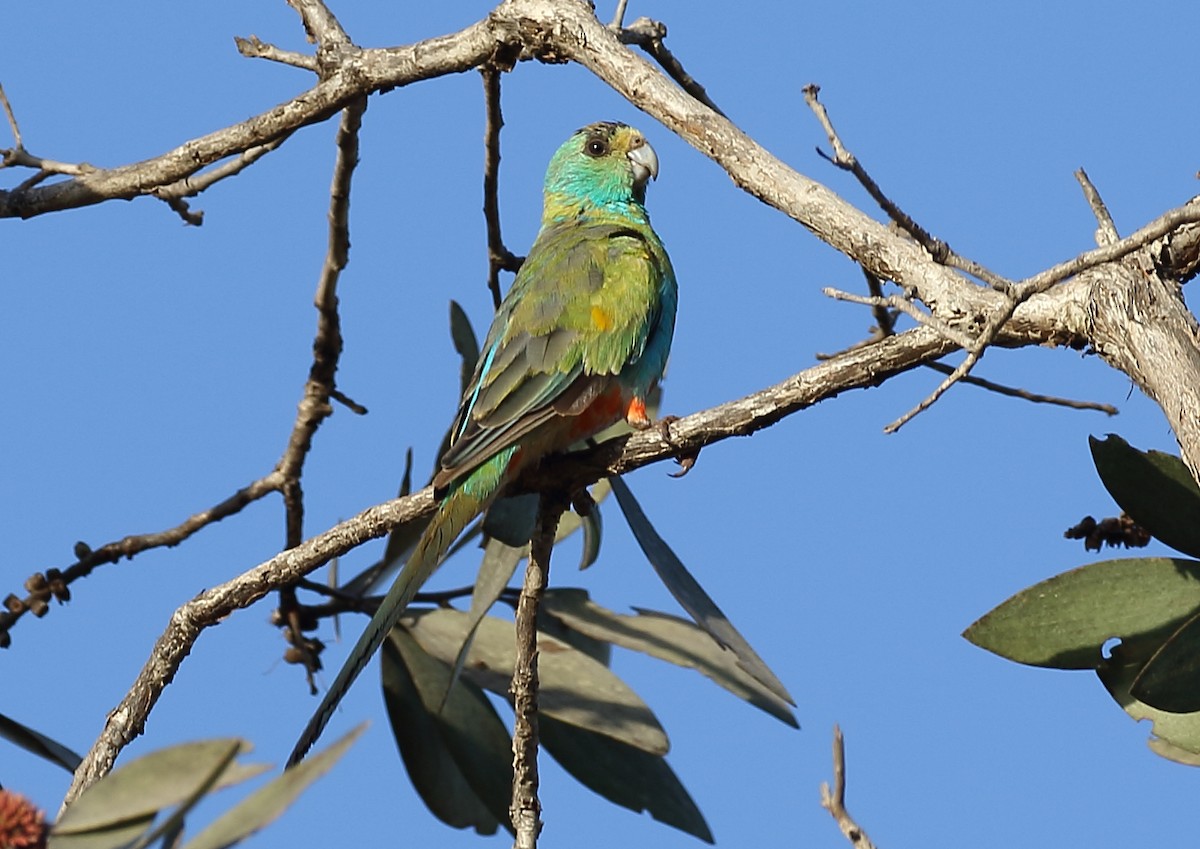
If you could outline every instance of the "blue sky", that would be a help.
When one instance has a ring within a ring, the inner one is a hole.
[[[1117,431],[1139,448],[1175,449],[1159,409],[1094,356],[1041,350],[989,352],[976,373],[1030,390],[1116,403],[1119,417],[1033,405],[961,386],[892,437],[882,427],[923,398],[941,378],[924,370],[823,403],[752,437],[713,445],[682,481],[653,466],[628,478],[655,525],[798,699],[799,733],[752,709],[693,673],[620,652],[613,666],[655,710],[673,741],[669,760],[707,817],[719,845],[844,846],[818,799],[834,722],[847,733],[850,808],[880,846],[1156,845],[1191,827],[1196,774],[1151,755],[1139,728],[1108,699],[1094,676],[1027,669],[986,654],[958,636],[970,622],[1019,589],[1094,558],[1061,534],[1084,515],[1116,512],[1092,469],[1086,436]],[[303,130],[255,166],[196,199],[206,224],[189,229],[163,204],[146,199],[3,223],[5,324],[0,351],[9,368],[0,522],[6,542],[1,593],[15,592],[32,571],[73,563],[72,547],[170,527],[270,470],[283,448],[308,368],[315,315],[310,302],[323,256],[335,121]],[[799,90],[815,81],[842,137],[899,205],[960,252],[1015,278],[1091,248],[1094,223],[1071,172],[1085,166],[1124,234],[1194,194],[1200,120],[1182,93],[1196,72],[1193,38],[1200,12],[1190,3],[940,3],[746,4],[740,8],[633,0],[628,14],[665,20],[669,45],[732,119],[787,162],[872,212],[861,190],[813,152],[825,141]],[[351,207],[352,256],[339,288],[346,345],[338,386],[372,411],[359,418],[340,408],[319,432],[304,478],[309,535],[395,494],[408,446],[423,476],[455,407],[458,366],[447,332],[447,301],[459,300],[482,333],[490,315],[481,197],[483,106],[478,74],[463,74],[371,98]],[[576,66],[522,65],[505,78],[501,204],[508,247],[523,254],[535,233],[545,161],[572,129],[601,117],[637,124],[652,141],[663,167],[647,203],[680,277],[681,302],[663,409],[686,415],[766,386],[859,339],[872,322],[864,308],[825,299],[821,287],[862,288],[858,269],[791,221],[737,190],[722,171]],[[38,14],[8,20],[0,77],[35,155],[110,166],[142,159],[271,107],[308,87],[306,72],[239,57],[231,39],[240,34],[304,50],[300,24],[284,3],[41,2]],[[3,656],[3,711],[85,752],[178,604],[272,555],[283,541],[282,507],[269,498],[178,547],[99,569],[43,620],[22,620]],[[283,646],[264,602],[204,634],[126,757],[196,736],[244,735],[262,759],[281,763],[313,707],[300,672],[279,662]],[[349,830],[368,845],[502,846],[436,823],[412,791],[394,750],[373,666],[343,704],[330,735],[370,717],[373,725],[334,772],[256,844],[339,841]],[[597,798],[543,758],[544,846],[699,845],[692,839]],[[602,605],[675,610],[613,508],[608,509],[601,563],[579,576],[569,552],[557,558],[552,584],[586,587]],[[331,6],[360,45],[397,45],[459,28],[486,14],[489,3],[379,4],[343,0]],[[0,781],[56,810],[67,775],[5,746]],[[336,670],[360,621],[348,617],[324,661]],[[445,587],[469,581],[473,558],[457,559],[437,579]],[[379,556],[377,544],[344,559],[350,572]]]

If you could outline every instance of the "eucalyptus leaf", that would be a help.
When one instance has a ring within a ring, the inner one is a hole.
[[[1144,452],[1132,447],[1120,437],[1112,434],[1105,439],[1088,438],[1097,470],[1105,486],[1119,506],[1136,522],[1165,544],[1192,557],[1200,557],[1200,489],[1182,460],[1176,456],[1156,451]]]
[[[620,477],[610,477],[609,479],[618,502],[644,554],[666,587],[692,619],[722,647],[731,650],[743,669],[772,693],[789,704],[794,705],[794,700],[780,681],[694,578],[649,521],[633,494]]]
[[[264,827],[281,815],[300,795],[309,786],[328,771],[362,733],[367,725],[361,724],[321,752],[306,759],[254,792],[214,821],[184,846],[184,849],[224,849],[237,843]]]
[[[791,726],[800,727],[788,704],[745,671],[732,652],[717,645],[708,634],[692,623],[669,614],[639,609],[636,616],[619,614],[590,601],[585,590],[565,588],[546,591],[543,610],[571,628],[596,639],[602,640],[698,671],[725,689]]]
[[[1185,619],[1200,608],[1200,563],[1192,560],[1165,558],[1132,558],[1101,561],[1076,568],[1021,591],[972,624],[963,634],[972,643],[1008,659],[1031,665],[1065,669],[1092,669],[1102,662],[1102,647],[1111,638],[1126,639],[1156,635],[1155,649]]]
[[[519,548],[528,545],[535,526],[540,496],[536,493],[523,493],[519,495],[498,498],[487,510],[483,520],[483,532],[490,538],[497,539],[510,546]]]
[[[539,709],[547,715],[615,738],[653,754],[664,754],[669,749],[666,734],[648,707],[629,687],[602,664],[547,634],[539,633]],[[489,617],[481,621],[462,673],[464,679],[508,698],[514,662],[514,631],[512,622]],[[460,611],[444,608],[432,610],[410,610],[402,622],[426,652],[448,665],[452,663],[467,632],[468,615]]]
[[[1139,700],[1158,709],[1175,713],[1188,713],[1200,711],[1200,615],[1193,615],[1159,647],[1138,675],[1131,687],[1131,694]]]
[[[590,789],[612,802],[637,812],[646,811],[656,820],[710,843],[715,841],[699,809],[665,759],[619,742],[608,737],[544,716],[539,718],[539,731],[542,744],[567,772]]]
[[[156,817],[151,814],[106,827],[99,827],[92,830],[69,833],[59,833],[56,824],[51,830],[48,840],[48,849],[127,849],[144,834],[148,831]]]
[[[214,770],[228,764],[231,756],[249,751],[249,744],[239,739],[227,738],[182,744],[153,752],[129,763],[92,785],[69,806],[55,824],[56,834],[68,834],[106,828],[151,816],[163,809],[180,803],[192,797],[198,787],[206,783]],[[247,771],[236,771],[238,778],[250,777]]]
[[[0,715],[0,737],[5,739],[30,752],[73,773],[82,760],[80,756],[64,745],[47,736],[1,714]]]
[[[1151,721],[1153,736],[1150,741],[1151,749],[1161,756],[1184,763],[1194,763],[1194,759],[1200,758],[1200,713],[1171,713],[1154,708],[1136,699],[1130,692],[1133,682],[1154,650],[1154,644],[1142,644],[1132,639],[1114,647],[1109,657],[1104,660],[1097,669],[1097,675],[1114,700],[1134,719]]]
[[[511,777],[511,749],[508,734],[487,697],[474,685],[463,681],[449,693],[439,716],[437,703],[447,691],[450,667],[428,655],[403,627],[392,629],[381,653],[384,696],[395,739],[413,785],[431,812],[441,821],[455,828],[474,828],[479,834],[493,834],[502,822],[507,828]]]
[[[458,678],[474,638],[477,627],[495,603],[511,579],[525,553],[524,549],[510,546],[493,538],[486,546],[484,557],[473,588],[471,604],[468,614],[467,634],[455,658],[443,697],[439,704],[443,704]]]

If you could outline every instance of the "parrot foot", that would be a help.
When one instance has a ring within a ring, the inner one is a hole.
[[[670,474],[671,477],[680,478],[686,475],[694,466],[700,453],[700,448],[678,453],[675,458],[680,467],[680,471]],[[674,422],[679,420],[678,416],[668,415],[661,418],[658,422],[660,435],[663,441],[669,445],[673,442],[670,433],[670,425]]]

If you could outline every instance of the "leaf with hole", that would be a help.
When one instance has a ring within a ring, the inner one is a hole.
[[[1132,558],[1095,562],[1064,573],[1019,592],[969,626],[963,636],[976,645],[1008,659],[1031,665],[1064,669],[1091,669],[1101,663],[1104,643],[1113,638],[1128,639],[1157,633],[1159,644],[1200,606],[1200,562],[1183,559],[1161,558]]]

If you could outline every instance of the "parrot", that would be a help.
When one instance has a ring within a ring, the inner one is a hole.
[[[337,705],[459,535],[526,468],[598,433],[622,419],[638,430],[651,426],[645,400],[664,372],[674,332],[678,286],[668,254],[652,226],[644,204],[647,182],[658,174],[658,156],[640,131],[619,122],[596,122],[577,131],[554,152],[546,171],[541,228],[507,295],[497,309],[451,428],[449,445],[431,482],[440,506],[322,700],[291,754],[288,765],[297,764],[320,734]]]

